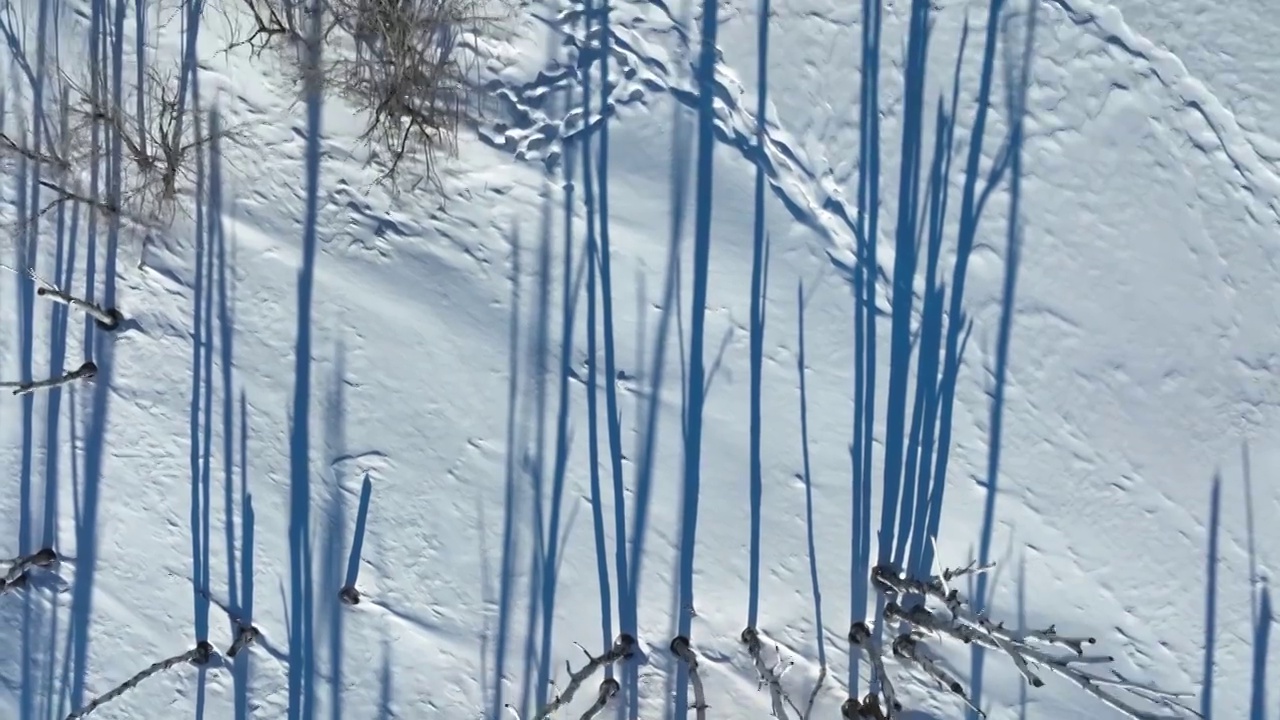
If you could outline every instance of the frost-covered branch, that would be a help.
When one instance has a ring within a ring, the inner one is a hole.
[[[889,717],[903,708],[898,700],[891,680],[885,669],[882,649],[874,640],[869,626],[864,622],[859,621],[853,624],[848,635],[848,640],[850,644],[860,648],[868,656],[876,676],[880,681]],[[879,708],[878,699],[873,695],[867,696],[876,701],[877,711]],[[858,704],[856,699],[850,698],[846,704],[851,703]],[[863,709],[867,706],[867,699],[860,704]]]
[[[1111,655],[1085,654],[1085,646],[1097,643],[1094,637],[1060,635],[1053,624],[1044,630],[1010,630],[973,609],[959,591],[950,587],[949,581],[960,576],[989,570],[995,563],[980,566],[972,564],[958,570],[944,570],[938,575],[922,580],[905,577],[888,566],[877,566],[873,571],[873,581],[882,592],[897,598],[911,598],[906,609],[893,600],[885,605],[885,618],[910,624],[918,631],[982,646],[1008,656],[1024,679],[1033,687],[1042,687],[1044,683],[1037,670],[1047,670],[1067,679],[1102,702],[1136,720],[1174,720],[1198,713],[1176,701],[1187,695],[1129,681],[1114,671],[1111,678],[1088,673],[1077,666],[1106,664],[1115,661]],[[936,664],[930,667],[916,636],[908,633],[898,638],[894,646],[895,655],[912,661],[963,697],[963,690],[953,678],[939,676]],[[1173,713],[1140,709],[1104,690],[1104,686],[1130,693]],[[925,605],[930,601],[940,604],[950,617],[945,617]],[[1070,653],[1053,652],[1050,648],[1066,648]]]
[[[26,575],[27,571],[34,567],[47,567],[58,561],[58,554],[51,548],[44,548],[31,554],[14,558],[10,562],[10,567],[0,582],[0,595],[12,587],[15,589],[22,584],[17,581]]]
[[[604,711],[608,703],[619,691],[620,687],[618,682],[612,678],[605,678],[600,684],[596,701],[583,714],[580,720],[591,720]]]
[[[786,711],[786,706],[790,701],[781,685],[780,678],[781,673],[775,672],[774,668],[768,665],[761,656],[762,643],[757,630],[753,627],[747,627],[741,634],[741,641],[747,645],[747,649],[756,670],[759,675],[759,685],[762,687],[767,685],[769,689],[773,716],[782,720],[787,720],[789,716]]]
[[[689,639],[683,636],[678,636],[670,643],[670,650],[679,658],[686,663],[694,696],[694,706],[696,720],[706,720],[707,716],[706,711],[708,706],[705,699],[705,692],[703,684],[698,668],[698,662],[696,654],[692,648]]]
[[[38,390],[51,388],[69,384],[77,380],[93,378],[97,372],[97,366],[91,361],[86,361],[77,369],[66,372],[61,375],[37,381],[0,382],[0,386],[13,388],[13,395],[22,395]]]
[[[100,328],[110,331],[118,328],[122,317],[121,313],[115,308],[104,308],[90,301],[76,297],[67,292],[52,286],[41,286],[36,289],[37,296],[56,302],[62,303],[80,310],[93,317]]]
[[[14,267],[0,263],[0,268],[18,275],[25,275],[37,284],[36,296],[54,302],[58,302],[83,311],[93,317],[100,328],[110,331],[117,329],[124,316],[115,308],[105,308],[89,300],[77,297],[36,273],[34,269],[30,267],[20,270]],[[40,183],[65,194],[67,191],[49,185],[45,180]]]
[[[201,641],[193,648],[183,653],[155,663],[106,693],[93,699],[85,706],[67,715],[65,720],[77,720],[86,716],[102,705],[133,689],[147,678],[180,664],[188,662],[198,665],[207,664],[213,652],[212,646],[206,641]]]
[[[892,647],[894,655],[899,658],[910,661],[953,693],[960,697],[966,705],[976,712],[979,717],[985,718],[985,713],[972,704],[960,682],[944,669],[938,661],[934,658],[920,645],[912,634],[904,633],[895,639]]]
[[[570,683],[561,692],[534,715],[534,720],[545,720],[562,707],[570,702],[584,681],[600,669],[631,655],[635,646],[635,638],[625,633],[618,636],[613,645],[608,651],[598,656],[593,656],[579,645],[587,657],[587,663],[575,673],[566,660],[566,667],[570,675]]]

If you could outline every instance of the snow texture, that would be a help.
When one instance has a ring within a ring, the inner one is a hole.
[[[0,13],[0,320],[0,456],[0,573],[0,718],[469,719],[1045,718],[1172,717],[1280,720],[1273,594],[1280,533],[1280,123],[1274,10],[1264,2],[1050,0],[515,0],[496,9],[493,26],[446,33],[469,59],[479,97],[433,185],[413,160],[393,187],[350,101],[302,70],[304,38],[251,35],[256,0],[12,0]],[[188,142],[176,173],[122,137],[161,116]],[[96,110],[65,114],[77,87]],[[159,97],[138,90],[157,76],[170,79]],[[336,40],[317,46],[322,57],[350,50]]]

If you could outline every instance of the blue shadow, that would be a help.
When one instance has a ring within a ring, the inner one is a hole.
[[[302,243],[302,261],[298,277],[294,388],[290,424],[290,511],[289,534],[290,560],[290,626],[288,680],[289,720],[310,720],[314,707],[315,650],[312,640],[312,620],[314,612],[310,534],[311,523],[309,418],[310,414],[313,295],[314,291],[320,183],[322,89],[316,72],[308,72],[305,90],[307,117],[305,163],[306,205]],[[321,52],[320,10],[318,0],[312,4],[312,19],[305,50],[307,67],[320,68]]]
[[[517,480],[520,470],[518,443],[518,414],[520,410],[520,359],[522,314],[521,303],[521,246],[519,228],[511,230],[509,238],[512,255],[510,315],[508,346],[507,425],[506,423],[502,544],[498,607],[498,632],[495,644],[495,656],[490,717],[500,717],[504,707],[505,672],[516,574],[516,562],[519,546],[516,530],[520,513]]]
[[[323,556],[320,581],[319,616],[327,618],[329,711],[332,720],[341,720],[343,713],[342,695],[344,687],[343,672],[344,616],[338,594],[344,580],[342,555],[347,509],[338,468],[331,466],[325,522],[321,543]],[[324,409],[323,438],[325,456],[329,461],[344,456],[347,451],[345,435],[345,347],[340,341],[334,351],[334,364]],[[354,553],[347,561],[347,573],[352,572]],[[315,676],[307,681],[314,686]]]
[[[86,317],[84,324],[86,359],[95,362],[97,369],[85,414],[82,444],[82,487],[76,526],[77,570],[72,592],[72,605],[68,635],[69,659],[64,686],[69,685],[69,707],[80,708],[84,702],[94,583],[97,567],[97,532],[109,416],[114,354],[110,335],[97,329],[92,318]],[[92,94],[97,97],[107,96],[108,89],[104,84],[110,82],[109,95],[118,106],[123,103],[123,28],[125,15],[123,0],[117,0],[113,32],[107,33],[107,0],[95,0],[91,4],[89,67]],[[105,194],[111,207],[120,207],[123,191],[123,144],[120,133],[103,130],[95,122],[91,129],[91,143],[97,158],[105,148],[105,178],[97,162],[90,165],[89,194],[94,200]],[[105,268],[102,274],[102,305],[110,307],[115,305],[116,263],[122,218],[114,214],[105,218]],[[87,231],[86,300],[95,301],[100,227],[98,213],[91,213]],[[109,37],[114,38],[110,53],[111,72],[103,73]]]
[[[1205,569],[1206,586],[1205,605],[1204,650],[1200,715],[1206,720],[1213,720],[1214,673],[1216,644],[1218,568],[1219,551],[1221,475],[1215,474],[1212,484],[1208,533],[1208,544]]]
[[[879,74],[882,6],[880,0],[866,0],[862,5],[859,122],[859,161],[857,179],[858,211],[854,230],[859,261],[852,278],[854,299],[853,436],[849,447],[852,479],[851,524],[851,577],[849,621],[851,625],[865,619],[869,592],[872,454],[874,437],[877,361],[876,315],[880,186],[880,142]],[[861,652],[851,646],[849,652],[850,662],[846,679],[850,697],[858,697]]]
[[[619,583],[621,631],[638,638],[638,599],[651,501],[661,406],[660,401],[666,377],[667,348],[670,341],[672,320],[678,321],[678,296],[688,198],[689,159],[692,137],[683,106],[675,103],[672,112],[673,135],[671,157],[671,211],[668,254],[658,325],[654,335],[654,349],[649,370],[649,395],[640,424],[639,447],[630,535],[625,542],[618,540],[620,553],[629,545],[626,585]],[[639,713],[638,663],[628,663],[623,667],[621,688],[626,694],[626,712],[629,720],[637,720]],[[678,33],[677,55],[684,63],[689,53],[686,33]],[[602,244],[602,268],[608,257],[607,247]],[[615,500],[615,512],[623,514],[624,508]],[[615,487],[615,498],[623,492],[620,482]],[[626,530],[619,514],[618,533]],[[675,678],[667,674],[668,692]],[[615,376],[607,372],[610,387]],[[611,326],[606,319],[606,337]],[[604,291],[606,302],[610,293]]]
[[[911,367],[911,321],[914,303],[913,286],[918,259],[916,245],[924,120],[924,91],[927,66],[930,0],[913,0],[908,28],[906,65],[904,71],[903,122],[894,261],[892,273],[892,305],[890,339],[890,356],[883,467],[882,504],[878,537],[878,564],[887,564],[893,559],[896,521],[901,494],[909,376]],[[868,243],[876,243],[876,237],[867,237]]]
[[[802,480],[805,490],[807,546],[815,615],[814,625],[817,636],[819,665],[823,668],[827,668],[825,641],[826,636],[824,628],[815,539],[813,507],[813,481],[811,472],[808,415],[808,399],[806,377],[805,309],[807,305],[802,281],[797,287],[797,331],[798,339],[797,366],[800,401],[800,422],[802,465]]]
[[[1008,175],[1009,205],[1000,318],[996,342],[988,430],[988,454],[982,529],[979,543],[978,560],[980,564],[989,562],[992,543],[1001,453],[1005,398],[1017,285],[1022,249],[1021,191],[1025,106],[1029,84],[1039,6],[1034,3],[1025,18],[1021,47],[1006,43],[1005,78],[1010,130],[1001,158],[991,170],[985,188],[975,197],[974,189],[980,158],[973,156],[973,148],[982,144],[976,140],[972,141],[961,210],[961,239],[966,258],[972,249],[983,207],[1003,176]],[[1006,26],[1001,14],[1004,5],[1002,0],[992,3],[988,20],[987,46],[979,95],[985,98],[990,96],[997,31],[1005,32],[1006,40],[1017,40],[1017,31]],[[981,707],[984,649],[974,646],[971,656],[971,699],[974,706]],[[989,574],[982,573],[977,576],[972,603],[975,611],[985,611]],[[974,121],[974,138],[981,138],[985,127],[987,102]],[[932,514],[928,531],[936,539],[936,525]],[[930,547],[925,552],[925,557],[932,558]],[[933,508],[930,513],[940,513],[940,508]],[[969,718],[977,717],[970,708]]]
[[[59,483],[60,465],[59,439],[63,391],[61,387],[50,388],[46,409],[43,526],[41,547],[56,547],[58,534]],[[74,283],[81,209],[79,204],[60,203],[56,215],[55,279],[61,288],[70,289]],[[49,361],[49,375],[62,372],[66,362],[66,340],[70,329],[69,308],[62,303],[53,303],[50,310],[51,342]],[[60,120],[60,132],[64,138],[69,135],[69,113],[63,111]],[[67,96],[64,92],[63,107],[67,106]]]
[[[211,551],[209,539],[212,462],[213,308],[214,240],[205,202],[205,172],[202,156],[196,155],[195,231],[195,267],[193,289],[192,344],[192,380],[189,418],[190,466],[190,509],[195,635],[197,641],[208,641],[211,581],[209,569]],[[200,690],[196,704],[200,703],[204,693]]]
[[[543,509],[545,505],[547,423],[547,385],[550,372],[551,342],[552,232],[549,169],[544,181],[539,240],[536,250],[536,277],[533,332],[530,342],[532,350],[532,411],[523,413],[518,430],[521,445],[527,442],[523,431],[532,430],[532,450],[525,450],[523,471],[528,473],[532,487],[531,517],[534,540],[529,550],[529,599],[525,624],[525,641],[519,710],[522,716],[527,713],[531,702],[541,706],[547,690],[540,662],[535,674],[538,638],[537,630],[543,597],[542,583],[546,580],[544,554],[547,543]]]
[[[569,396],[570,380],[573,374],[573,346],[577,301],[580,296],[582,276],[574,270],[574,196],[573,177],[576,146],[571,144],[565,147],[565,161],[562,165],[564,191],[563,224],[564,238],[562,248],[559,367],[557,379],[557,406],[549,517],[542,553],[542,565],[539,581],[541,593],[541,629],[540,664],[538,675],[538,705],[542,706],[547,700],[546,693],[551,684],[553,627],[559,574],[563,501],[572,433],[569,422],[571,405]],[[550,233],[543,236],[543,245],[547,250],[539,258],[550,258]],[[551,285],[550,273],[542,276],[544,287]],[[549,230],[549,223],[543,227]]]
[[[392,683],[393,677],[392,672],[391,649],[389,642],[383,641],[383,658],[379,681],[380,699],[378,710],[377,720],[391,720],[396,717],[392,707]]]
[[[239,412],[240,500],[242,523],[239,563],[241,592],[236,609],[240,614],[239,621],[245,624],[252,624],[254,616],[254,564],[255,518],[249,484],[249,478],[247,398],[242,390],[239,397]],[[252,653],[243,651],[235,657],[233,672],[233,689],[235,720],[246,720],[249,716],[249,693]]]
[[[1267,695],[1267,662],[1271,627],[1275,622],[1271,603],[1269,587],[1264,585],[1261,591],[1257,617],[1255,621],[1253,644],[1253,660],[1250,711],[1250,720],[1266,720],[1265,706]]]
[[[768,250],[765,228],[766,216],[765,211],[766,181],[763,163],[756,162],[755,167],[753,240],[752,251],[750,347],[749,352],[750,377],[749,382],[749,504],[750,522],[749,545],[749,589],[747,626],[754,628],[758,621],[763,488],[761,450],[762,418],[761,404],[766,301],[767,296]],[[757,43],[757,76],[756,141],[764,158],[765,128],[768,92],[768,49],[771,0],[759,0]]]
[[[211,508],[213,452],[214,318],[215,268],[218,221],[213,218],[216,214],[209,206],[217,194],[209,185],[204,153],[195,153],[195,194],[196,266],[193,305],[193,380],[191,410],[191,519],[194,621],[197,642],[208,641],[211,603]],[[207,667],[198,668],[195,710],[197,720],[202,719],[207,700]],[[189,88],[192,99],[192,112],[197,116],[194,133],[199,136],[201,110],[198,74],[193,74]],[[218,121],[216,113],[210,115],[210,123],[216,130]]]
[[[599,66],[599,105],[602,118],[597,127],[596,182],[593,188],[590,171],[592,159],[589,141],[584,148],[583,167],[589,217],[597,215],[596,224],[588,223],[589,243],[597,248],[595,269],[599,271],[606,421],[613,500],[615,549],[614,558],[614,575],[617,586],[617,608],[620,631],[635,636],[638,624],[637,591],[639,554],[627,550],[629,537],[642,546],[649,492],[641,469],[637,474],[632,535],[628,536],[627,510],[628,506],[623,468],[622,428],[616,381],[618,376],[613,304],[614,299],[610,221],[610,123],[612,115],[607,112],[613,87],[609,79],[609,61],[613,37],[610,16],[611,0],[601,0],[598,8],[589,0],[587,20],[596,19],[600,50],[592,55]],[[634,699],[637,689],[635,668],[628,665],[624,670],[623,691]],[[591,93],[589,64],[584,73],[584,105]],[[605,626],[605,643],[612,643],[612,632]],[[591,351],[590,360],[594,373],[596,358]],[[594,306],[596,296],[589,294],[589,302]],[[594,381],[588,390],[592,394],[596,393]],[[596,324],[590,323],[593,333]]]
[[[714,0],[704,0],[702,4],[700,45],[697,75],[698,95],[697,148],[695,171],[694,233],[690,335],[686,392],[683,483],[681,505],[679,553],[679,601],[677,631],[679,636],[689,638],[694,610],[694,565],[700,493],[703,417],[708,379],[705,360],[705,323],[710,257],[713,190],[713,159],[715,147],[715,69],[717,62],[718,3]],[[681,663],[677,679],[676,718],[686,718],[688,713],[687,690],[687,667]]]
[[[354,587],[357,581],[367,523],[372,491],[372,480],[366,472],[363,478],[352,545],[350,549],[343,586]]]
[[[599,382],[597,307],[600,299],[597,278],[601,258],[597,228],[597,202],[594,176],[591,132],[584,132],[582,139],[582,156],[583,196],[586,215],[587,253],[585,258],[587,307],[586,318],[588,455],[593,532],[597,561],[598,591],[601,609],[601,639],[603,648],[612,642],[613,605],[603,511],[604,502],[601,483],[598,394]],[[595,60],[589,57],[582,73],[582,110],[584,118],[590,119],[593,98],[591,68]],[[625,534],[615,536],[619,566],[619,601],[625,596],[626,581],[625,568]],[[591,33],[591,19],[597,12],[594,0],[586,0],[584,9],[585,37]],[[625,524],[625,499],[615,495],[615,523],[619,516]],[[620,453],[611,452],[611,461],[618,456],[618,473],[614,476],[620,478]],[[613,677],[613,665],[605,667],[606,677]],[[608,35],[607,21],[602,29],[602,35]],[[613,378],[606,375],[606,383],[613,385]],[[607,64],[607,58],[600,54],[601,62]],[[607,126],[607,117],[601,124]]]

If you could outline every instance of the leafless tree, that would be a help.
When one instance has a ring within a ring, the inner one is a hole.
[[[402,179],[413,178],[409,184],[414,190],[423,179],[439,190],[439,161],[456,155],[458,133],[470,113],[479,105],[476,55],[472,50],[472,38],[496,32],[498,24],[509,15],[509,0],[324,0],[320,19],[323,56],[318,67],[310,67],[305,49],[310,40],[311,7],[295,0],[226,0],[223,12],[235,26],[235,14],[248,15],[249,29],[241,32],[226,50],[247,46],[255,57],[271,46],[298,70],[301,86],[309,86],[308,74],[315,73],[325,91],[345,101],[365,122],[360,139],[383,168],[378,179],[399,187]]]
[[[917,668],[973,708],[960,680],[948,674],[926,644],[926,640],[948,638],[970,645],[978,645],[1006,655],[1031,687],[1038,688],[1045,684],[1038,671],[1049,671],[1071,682],[1087,693],[1134,720],[1174,720],[1199,715],[1180,701],[1188,695],[1129,680],[1113,669],[1109,676],[1084,669],[1108,665],[1115,659],[1111,655],[1087,653],[1085,648],[1096,643],[1095,637],[1060,634],[1055,628],[1012,630],[976,609],[950,582],[958,578],[990,570],[995,563],[980,565],[973,563],[960,569],[944,569],[939,575],[923,579],[912,578],[887,565],[872,569],[872,582],[888,599],[884,613],[886,623],[897,623],[903,631],[893,641],[892,654],[903,666]],[[857,644],[865,645],[872,635],[863,625],[857,634]],[[891,686],[883,685],[886,699],[893,701]],[[887,681],[881,665],[876,670]],[[1149,707],[1139,707],[1134,700]]]
[[[205,151],[217,140],[239,138],[242,128],[231,126],[212,126],[202,121],[202,110],[190,99],[188,87],[179,81],[177,66],[152,65],[142,75],[142,86],[127,88],[121,97],[110,97],[103,88],[109,87],[104,78],[76,78],[63,71],[56,76],[60,92],[57,110],[63,117],[58,137],[39,147],[22,134],[16,136],[0,133],[0,158],[20,158],[43,167],[39,185],[53,195],[32,217],[40,217],[64,202],[80,203],[103,215],[118,215],[144,226],[162,227],[172,220],[180,193],[195,184],[197,154]],[[119,192],[92,188],[88,178],[96,168],[102,178],[108,168],[108,149],[117,137],[121,148]]]
[[[222,13],[232,27],[230,31],[231,41],[223,52],[229,52],[241,47],[247,47],[253,57],[258,58],[271,46],[286,43],[295,46],[301,44],[304,38],[297,21],[297,15],[292,4],[286,4],[287,0],[237,0],[226,7],[220,7]],[[247,9],[251,26],[247,31],[235,16],[238,9]]]
[[[336,54],[325,63],[324,76],[331,88],[366,118],[362,140],[382,156],[385,169],[380,179],[396,180],[406,160],[415,159],[426,165],[422,176],[438,187],[437,159],[456,154],[458,130],[472,104],[474,57],[464,46],[464,35],[483,31],[497,19],[489,14],[487,0],[332,0],[327,4],[331,17],[327,33],[342,32],[352,40],[351,52]]]
[[[107,131],[120,140],[123,157],[122,178],[118,206],[108,199],[107,209],[122,212],[140,221],[164,224],[171,220],[180,191],[194,184],[196,173],[196,155],[220,139],[238,137],[238,129],[231,127],[208,127],[202,120],[199,107],[188,97],[183,97],[189,87],[180,82],[178,67],[151,66],[143,75],[143,86],[131,90],[142,95],[143,117],[130,110],[135,98],[108,98],[100,91],[86,88],[68,76],[62,76],[71,92],[72,133],[77,137],[90,137],[92,127]],[[63,188],[69,195],[77,192],[72,188]],[[93,162],[95,158],[82,158],[83,163]]]

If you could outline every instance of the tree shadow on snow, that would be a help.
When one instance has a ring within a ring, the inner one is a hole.
[[[989,561],[994,526],[1008,367],[1010,362],[1010,345],[1015,309],[1015,298],[1022,248],[1021,198],[1023,131],[1039,5],[1034,3],[1025,15],[1002,16],[1000,12],[1003,1],[993,2],[989,19],[988,42],[994,44],[994,33],[997,29],[1003,35],[1005,100],[1010,122],[1009,134],[988,185],[973,207],[971,232],[976,234],[978,217],[998,176],[1007,172],[1009,204],[1000,317],[990,392],[990,416],[988,432],[988,466],[985,487],[986,491],[978,563]],[[971,658],[971,691],[974,705],[981,707],[984,649],[975,646]],[[986,606],[988,575],[982,572],[977,578],[973,602],[975,610],[982,612]],[[970,175],[977,173],[978,159],[970,155]],[[967,215],[964,208],[969,206],[969,195],[967,184],[961,223]],[[988,88],[987,66],[984,62],[983,83]],[[970,709],[970,718],[977,714]]]
[[[317,653],[314,644],[312,620],[315,616],[314,580],[312,572],[309,421],[310,415],[313,298],[317,247],[321,146],[321,113],[324,94],[316,72],[308,72],[305,91],[307,126],[305,161],[306,203],[302,243],[302,262],[298,277],[294,388],[290,422],[290,518],[289,523],[290,585],[288,677],[288,719],[295,720],[310,718],[314,710]],[[308,67],[319,68],[321,56],[319,8],[315,2],[306,50]]]
[[[83,411],[84,419],[81,456],[83,468],[78,500],[76,531],[76,571],[71,603],[68,662],[64,666],[64,687],[69,687],[69,707],[78,708],[84,703],[94,583],[97,567],[97,528],[102,489],[104,456],[106,448],[114,354],[109,333],[98,329],[90,316],[84,319],[85,360],[94,362],[98,368]],[[106,0],[92,1],[88,43],[91,92],[94,97],[112,97],[117,107],[123,103],[123,27],[125,16],[123,0],[117,1],[114,16],[109,18]],[[97,213],[90,213],[88,222],[85,279],[86,300],[98,301],[98,253],[103,252],[100,305],[115,307],[117,258],[122,219],[117,213],[102,217]],[[120,207],[123,191],[123,167],[125,159],[121,134],[102,129],[99,122],[91,126],[90,198],[105,197],[109,206]],[[104,248],[99,247],[100,235],[105,232]]]
[[[1251,462],[1248,445],[1242,444],[1241,461],[1245,507],[1248,562],[1248,598],[1250,626],[1248,636],[1252,645],[1248,720],[1267,720],[1267,690],[1269,645],[1272,626],[1276,621],[1271,602],[1269,580],[1260,569],[1255,542]],[[1215,474],[1211,485],[1205,567],[1205,606],[1202,669],[1199,713],[1206,720],[1211,720],[1215,715],[1215,699],[1219,623],[1220,581],[1221,498],[1222,480],[1220,472]],[[1230,632],[1231,636],[1243,637],[1243,633]]]
[[[955,137],[956,120],[961,110],[960,80],[970,31],[967,16],[955,62],[949,98],[939,97],[935,108],[932,159],[926,160],[926,82],[933,8],[926,0],[912,0],[904,70],[903,133],[899,162],[893,265],[890,278],[889,376],[885,412],[883,476],[876,561],[918,578],[931,574],[945,495],[955,402],[960,370],[971,327],[964,302],[968,268],[986,205],[995,191],[1006,184],[1010,205],[1004,254],[1005,272],[989,394],[991,398],[985,506],[979,552],[982,561],[989,555],[995,516],[1006,377],[1008,371],[1022,235],[1020,214],[1022,119],[1032,56],[1036,8],[1027,15],[1006,15],[1005,0],[994,0],[989,6],[970,136],[962,146]],[[863,49],[857,218],[850,218],[833,198],[824,206],[841,218],[858,242],[858,262],[850,277],[854,298],[854,432],[850,446],[853,487],[851,623],[866,618],[869,591],[872,466],[876,412],[878,296],[881,273],[875,249],[879,241],[880,172],[879,85],[881,5],[867,2],[863,8]],[[1004,46],[1004,97],[1010,125],[988,170],[980,168],[988,142],[987,124],[997,89],[997,49]],[[950,182],[956,148],[965,147],[953,263],[949,281],[941,276],[951,209]],[[972,679],[974,702],[981,702],[981,650],[975,652]],[[849,689],[858,693],[858,650],[850,647]],[[986,594],[986,575],[980,577],[974,604],[980,611]],[[917,321],[915,288],[921,280],[924,288]],[[882,601],[873,614],[879,622]]]

